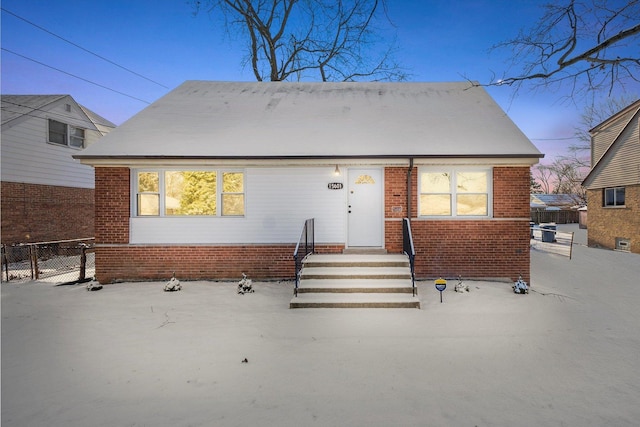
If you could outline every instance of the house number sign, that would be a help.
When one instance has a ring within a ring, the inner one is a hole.
[[[335,183],[329,183],[328,185],[328,189],[333,190],[338,190],[343,189],[343,183],[337,182],[333,182]]]

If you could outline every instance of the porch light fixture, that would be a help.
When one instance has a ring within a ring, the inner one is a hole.
[[[341,172],[337,164],[334,171],[334,176],[340,176],[341,174]]]

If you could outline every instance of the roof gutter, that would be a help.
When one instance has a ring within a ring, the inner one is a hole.
[[[411,209],[412,205],[412,191],[411,193],[412,185],[412,176],[414,165],[414,159],[409,157],[409,165],[407,173],[407,218],[410,223],[412,215]]]
[[[479,159],[500,158],[504,159],[511,158],[526,159],[524,158],[536,159],[543,158],[544,154],[541,153],[537,154],[437,154],[415,155],[303,155],[271,156],[266,155],[262,156],[253,156],[231,155],[227,156],[201,155],[92,155],[76,154],[71,157],[81,160],[181,160],[324,160],[347,159],[404,159],[408,158],[413,159]]]

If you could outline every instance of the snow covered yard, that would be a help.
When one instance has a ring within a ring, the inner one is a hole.
[[[235,283],[183,282],[182,292],[162,292],[164,283],[128,283],[106,286],[98,292],[86,292],[84,285],[62,286],[34,282],[2,283],[2,426],[309,426],[637,426],[640,419],[640,309],[640,256],[576,246],[572,258],[532,250],[532,292],[527,295],[515,295],[507,283],[469,282],[470,293],[453,293],[455,281],[450,281],[442,305],[432,282],[419,282],[422,309],[288,309],[293,283],[254,283],[255,294],[237,295]]]

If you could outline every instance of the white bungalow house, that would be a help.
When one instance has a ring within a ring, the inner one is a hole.
[[[155,102],[98,142],[73,156],[96,170],[96,273],[99,281],[162,279],[175,274],[184,279],[237,278],[244,272],[255,278],[291,278],[295,275],[292,255],[306,219],[315,218],[315,252],[338,253],[356,248],[396,253],[403,252],[402,218],[410,219],[416,251],[415,267],[417,277],[462,276],[469,278],[529,278],[529,168],[543,156],[482,88],[468,83],[313,83],[188,81]]]
[[[1,167],[2,193],[2,243],[9,244],[92,237],[94,233],[94,170],[74,159],[72,155],[90,146],[114,128],[114,124],[79,104],[69,95],[1,95],[2,145]]]

